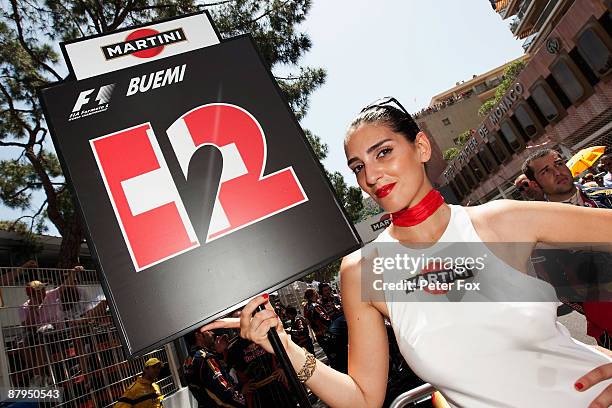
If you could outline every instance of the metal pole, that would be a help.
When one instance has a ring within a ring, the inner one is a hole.
[[[294,392],[299,404],[300,408],[311,408],[306,391],[302,383],[300,382],[287,354],[275,329],[273,329],[268,332],[268,338],[275,353],[276,357],[285,373],[291,388]],[[256,310],[259,311],[265,310],[265,306],[261,305]]]
[[[407,404],[416,402],[422,398],[436,391],[434,387],[428,383],[426,383],[418,387],[403,393],[398,396],[391,404],[388,408],[401,408],[407,406]]]

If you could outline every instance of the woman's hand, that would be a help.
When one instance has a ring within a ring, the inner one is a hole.
[[[579,391],[583,391],[587,390],[594,385],[601,382],[612,378],[612,363],[608,363],[592,370],[584,376],[579,379],[575,384],[575,388]],[[589,408],[606,408],[612,405],[612,383],[605,388],[589,406]]]
[[[268,295],[264,294],[250,300],[243,309],[240,318],[229,318],[221,319],[203,326],[200,330],[201,332],[221,328],[240,328],[240,336],[257,344],[270,353],[274,354],[273,349],[268,339],[268,331],[272,328],[276,329],[284,348],[288,349],[288,342],[289,338],[284,329],[277,315],[268,301]],[[259,311],[253,315],[258,306],[264,304],[265,310]]]

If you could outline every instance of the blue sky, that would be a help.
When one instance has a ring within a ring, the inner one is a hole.
[[[355,185],[354,175],[347,169],[342,144],[345,128],[361,107],[381,96],[393,95],[412,113],[428,105],[432,96],[452,87],[458,81],[470,79],[473,74],[480,74],[522,55],[521,41],[515,40],[508,28],[508,21],[502,21],[486,0],[315,0],[307,20],[301,29],[309,34],[313,43],[312,50],[302,59],[301,64],[326,68],[328,74],[326,83],[311,96],[309,112],[301,124],[316,134],[329,146],[329,154],[324,163],[328,170],[341,172],[349,184]],[[14,219],[22,213],[8,209],[0,204],[0,219]],[[0,157],[7,158],[7,150],[2,150]],[[49,233],[58,234],[53,228]]]
[[[328,75],[327,81],[311,98],[309,112],[301,124],[319,136],[329,145],[329,154],[324,163],[328,169],[341,171],[348,183],[355,185],[354,177],[347,167],[342,144],[345,128],[362,107],[379,97],[394,95],[411,114],[428,105],[431,97],[454,86],[457,81],[471,79],[473,74],[480,74],[523,55],[522,41],[514,39],[508,27],[509,20],[502,20],[486,0],[316,0],[304,28],[313,41],[312,51],[302,60],[305,64],[325,67]]]

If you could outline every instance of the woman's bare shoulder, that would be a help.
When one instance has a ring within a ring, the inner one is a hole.
[[[584,210],[578,207],[559,203],[521,201],[503,199],[472,207],[465,207],[474,227],[484,241],[519,242],[536,240],[536,232],[549,220],[556,222],[561,219],[560,215]]]
[[[517,230],[511,227],[514,222],[518,221],[515,217],[519,214],[523,203],[511,200],[496,200],[481,205],[469,207],[464,207],[467,212],[474,227],[480,238],[484,241],[492,242],[507,241],[512,241]]]
[[[376,246],[371,244],[366,244],[365,246],[355,251],[350,254],[345,256],[342,261],[342,264],[348,266],[358,266],[364,262],[371,262],[378,254],[378,250]]]
[[[359,283],[365,278],[367,279],[371,274],[366,272],[371,271],[374,260],[379,254],[378,250],[375,245],[367,244],[362,248],[344,257],[341,264],[340,270],[340,274],[342,282],[350,282]]]

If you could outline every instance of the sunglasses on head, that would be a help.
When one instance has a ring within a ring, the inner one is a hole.
[[[393,105],[405,114],[410,117],[410,115],[400,102],[396,98],[388,96],[376,100],[364,107],[360,112],[360,114],[370,109],[378,107],[393,106]]]

